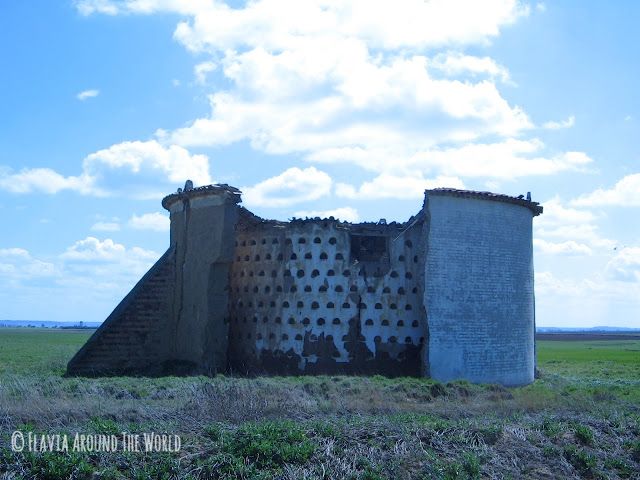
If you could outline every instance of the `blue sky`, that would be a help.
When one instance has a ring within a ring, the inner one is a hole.
[[[0,211],[4,224],[0,238],[0,318],[69,321],[102,321],[168,245],[168,221],[159,200],[191,178],[197,184],[224,182],[243,188],[245,205],[262,216],[281,219],[307,215],[335,215],[349,221],[406,219],[420,209],[423,189],[441,186],[486,190],[516,195],[529,191],[546,209],[534,222],[537,324],[541,326],[640,326],[640,97],[637,93],[640,51],[640,3],[628,2],[404,1],[310,1],[258,0],[249,3],[202,0],[63,0],[56,2],[9,2],[0,7],[0,106]]]

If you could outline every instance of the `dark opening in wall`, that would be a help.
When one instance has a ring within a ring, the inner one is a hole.
[[[361,262],[366,261],[379,261],[384,257],[388,257],[388,238],[384,236],[363,235],[351,234],[351,260],[357,260]]]

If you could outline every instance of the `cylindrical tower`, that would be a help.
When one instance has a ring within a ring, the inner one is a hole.
[[[427,190],[425,201],[426,227],[424,231],[426,250],[424,303],[426,307],[429,332],[428,353],[428,371],[433,378],[443,381],[465,379],[474,382],[520,385],[531,383],[534,379],[535,356],[534,349],[535,320],[532,245],[532,218],[542,212],[542,207],[531,201],[504,195],[448,189]]]

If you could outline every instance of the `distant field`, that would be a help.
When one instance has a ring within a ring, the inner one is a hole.
[[[66,364],[76,351],[82,346],[95,330],[83,330],[34,328],[0,328],[0,373],[42,373],[63,374],[66,368]]]
[[[152,379],[123,377],[90,379],[61,377],[67,362],[93,332],[82,330],[0,328],[0,478],[190,479],[374,479],[585,478],[640,478],[640,339],[614,339],[542,340],[537,342],[538,366],[543,376],[530,386],[508,389],[495,385],[472,385],[466,382],[441,383],[425,378],[348,377],[344,376],[235,378],[226,376]],[[153,431],[179,434],[183,440],[182,452],[172,454],[114,453],[53,453],[17,454],[8,449],[10,433],[16,429],[42,434],[68,432],[115,434],[123,431],[138,433]]]

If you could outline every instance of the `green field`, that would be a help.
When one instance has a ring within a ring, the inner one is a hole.
[[[527,387],[507,389],[496,385],[472,385],[466,382],[440,383],[429,379],[337,376],[237,378],[223,376],[151,379],[123,377],[87,379],[62,377],[66,363],[87,339],[92,331],[29,329],[0,329],[0,478],[289,478],[365,479],[400,478],[640,478],[640,340],[538,341],[537,350],[541,378]],[[8,447],[12,431],[17,430],[39,434],[107,434],[161,432],[181,435],[182,447],[178,453],[107,452],[15,453]]]

